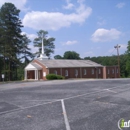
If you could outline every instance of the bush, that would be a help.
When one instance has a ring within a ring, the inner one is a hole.
[[[60,75],[50,74],[49,73],[46,77],[46,79],[51,80],[60,79],[64,79],[64,77]]]
[[[51,80],[57,79],[57,76],[54,74],[48,74],[46,77],[46,79]]]
[[[60,75],[57,75],[57,79],[64,79],[64,77]]]

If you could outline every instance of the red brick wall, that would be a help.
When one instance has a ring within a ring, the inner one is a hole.
[[[54,73],[55,69],[57,71],[57,75],[61,75],[65,77],[66,78],[76,78],[75,73],[75,71],[77,68],[78,72],[77,78],[101,78],[105,77],[104,74],[106,73],[106,78],[119,78],[119,74],[120,76],[119,69],[117,74],[117,72],[118,66],[107,66],[106,68],[106,72],[104,73],[103,71],[103,67],[88,67],[78,68],[74,67],[76,68],[49,68],[49,69],[47,68],[42,64],[36,60],[33,60],[33,62],[35,62],[41,66],[43,67],[43,68],[40,73],[41,77],[45,80],[47,79],[43,76],[43,72],[46,72],[46,76],[48,74]],[[65,71],[68,70],[68,76],[65,76]],[[86,69],[86,75],[84,75],[84,69]],[[92,69],[94,70],[94,74],[92,74]],[[112,71],[114,68],[114,74]],[[108,73],[108,69],[110,73],[109,75]],[[100,75],[99,72],[99,68],[100,70]]]
[[[118,66],[107,66],[106,69],[106,78],[119,78],[120,76],[120,71],[119,73]],[[108,75],[108,71],[109,69],[109,73]],[[118,70],[118,74],[117,71],[117,69]],[[113,72],[114,69],[114,74]]]
[[[78,73],[77,78],[103,78],[103,67],[96,67],[98,68],[92,67],[88,67],[90,68],[87,67],[85,68],[51,68],[49,69],[49,73],[54,73],[54,71],[57,71],[57,74],[60,75],[64,76],[66,78],[76,78],[75,74],[75,70],[78,70]],[[68,76],[65,76],[65,71],[68,70]],[[84,69],[86,69],[86,75],[84,75]],[[94,70],[94,74],[92,74],[92,68]],[[99,72],[99,68],[100,70],[100,75]]]

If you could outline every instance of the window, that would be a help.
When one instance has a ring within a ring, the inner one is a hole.
[[[65,76],[68,76],[68,70],[65,70]]]
[[[108,68],[108,74],[110,74],[110,70]]]
[[[114,74],[114,69],[112,69],[112,73]]]
[[[84,75],[88,74],[87,73],[86,69],[84,69]]]
[[[76,78],[78,75],[78,71],[79,70],[75,69],[75,74]]]
[[[92,74],[94,74],[94,69],[92,69]]]
[[[117,74],[118,72],[118,67],[117,69]]]
[[[57,75],[57,71],[55,70],[54,69],[54,74]]]
[[[101,74],[101,69],[97,70],[99,71],[99,74]]]

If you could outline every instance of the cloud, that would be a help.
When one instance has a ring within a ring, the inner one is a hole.
[[[82,4],[83,4],[84,1],[85,3],[85,0],[77,0],[77,3]]]
[[[127,50],[127,44],[119,44],[121,50]]]
[[[29,48],[30,48],[32,53],[35,53],[39,51],[38,48],[39,47],[35,47],[31,44],[30,43]]]
[[[45,29],[43,30],[57,30],[64,27],[68,27],[75,23],[80,24],[84,23],[89,16],[91,15],[92,11],[93,10],[89,7],[85,7],[87,6],[81,4],[77,9],[77,11],[73,13],[67,14],[66,14],[59,12],[47,12],[33,11],[29,12],[24,16],[23,21],[23,25],[26,27],[33,28],[31,29],[39,30],[43,28]]]
[[[87,55],[92,56],[94,55],[94,52],[92,51],[87,51],[89,52],[85,52],[85,55],[89,56]]]
[[[123,8],[125,5],[126,4],[122,2],[120,3],[119,3],[115,6],[118,8]]]
[[[66,0],[67,5],[62,7],[65,9],[72,9],[74,6],[74,4],[70,3],[70,0]]]
[[[63,6],[64,9],[72,9],[74,6],[74,4],[70,3],[68,3],[67,6]]]
[[[17,0],[0,0],[0,6],[1,6],[6,2],[13,3],[18,9],[23,10],[28,10],[25,8],[25,4],[27,3],[27,0],[19,0],[21,1]]]
[[[107,24],[106,23],[106,21],[104,20],[101,21],[96,23],[100,26]]]
[[[71,45],[79,43],[76,41],[68,41],[62,44],[65,45]]]
[[[29,34],[25,32],[22,32],[22,34],[26,34],[28,38],[32,41],[38,36],[35,34]]]
[[[114,40],[118,39],[121,34],[121,32],[113,28],[109,30],[103,28],[99,28],[101,29],[98,29],[92,34],[91,39],[93,42],[105,42]]]

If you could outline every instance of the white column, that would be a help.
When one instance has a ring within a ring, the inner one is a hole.
[[[38,69],[37,71],[37,81],[38,79]]]
[[[35,81],[37,78],[36,73],[36,69],[35,72]]]
[[[27,80],[27,70],[25,70],[25,75],[24,79]]]

